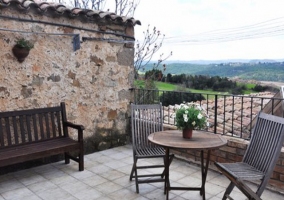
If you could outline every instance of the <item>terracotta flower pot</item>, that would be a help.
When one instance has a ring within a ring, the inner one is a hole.
[[[29,54],[30,49],[24,48],[17,45],[15,45],[12,49],[12,51],[14,55],[21,64]]]
[[[193,129],[183,129],[182,133],[183,131],[183,138],[187,139],[191,139],[192,137],[192,135]]]

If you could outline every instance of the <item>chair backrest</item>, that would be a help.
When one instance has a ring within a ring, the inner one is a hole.
[[[264,179],[269,179],[272,172],[274,168],[281,151],[282,146],[284,139],[284,118],[260,112],[258,116],[256,124],[254,128],[250,142],[243,159],[243,162],[247,163],[250,165],[263,172],[265,175]]]
[[[136,149],[141,149],[155,146],[155,145],[149,142],[148,139],[148,135],[149,135],[154,132],[161,131],[163,130],[163,113],[162,106],[161,104],[139,105],[131,104],[131,117],[132,135],[132,139],[133,147]]]

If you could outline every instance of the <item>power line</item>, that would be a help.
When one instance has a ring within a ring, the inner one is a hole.
[[[200,33],[196,34],[181,36],[168,37],[164,38],[166,43],[177,44],[196,44],[194,45],[203,44],[217,43],[224,42],[240,40],[251,39],[266,37],[270,37],[284,35],[284,16],[279,18],[271,19],[266,21],[250,25],[233,28],[223,29],[219,29]]]

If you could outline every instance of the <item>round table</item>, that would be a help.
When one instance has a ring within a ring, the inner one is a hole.
[[[227,144],[227,140],[219,134],[215,134],[204,131],[196,130],[193,131],[193,137],[190,139],[184,139],[182,136],[182,131],[178,130],[168,130],[166,131],[154,132],[148,136],[148,140],[153,143],[160,146],[164,147],[166,152],[165,171],[165,176],[166,182],[165,180],[166,197],[168,200],[168,194],[170,190],[199,190],[201,195],[202,195],[204,200],[205,200],[205,185],[208,169],[210,158],[211,150],[216,149]],[[181,149],[200,150],[201,152],[200,157],[201,155],[201,166],[202,182],[201,187],[171,187],[169,179],[169,153],[170,149]],[[204,149],[207,153],[206,163],[204,165]]]

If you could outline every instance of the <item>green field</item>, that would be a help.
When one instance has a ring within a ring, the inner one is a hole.
[[[211,90],[198,90],[186,88],[182,88],[182,87],[177,85],[163,82],[155,81],[155,84],[158,90],[167,91],[182,91],[196,93],[214,94],[230,94],[227,92],[219,92]],[[251,89],[255,87],[255,84],[248,83],[248,84],[241,83],[237,83],[238,86],[243,85],[245,85],[247,89],[247,90],[244,91],[244,94],[248,94],[253,93],[255,92]],[[135,80],[135,83],[134,83],[137,88],[144,88],[145,84],[146,83],[142,80]]]

